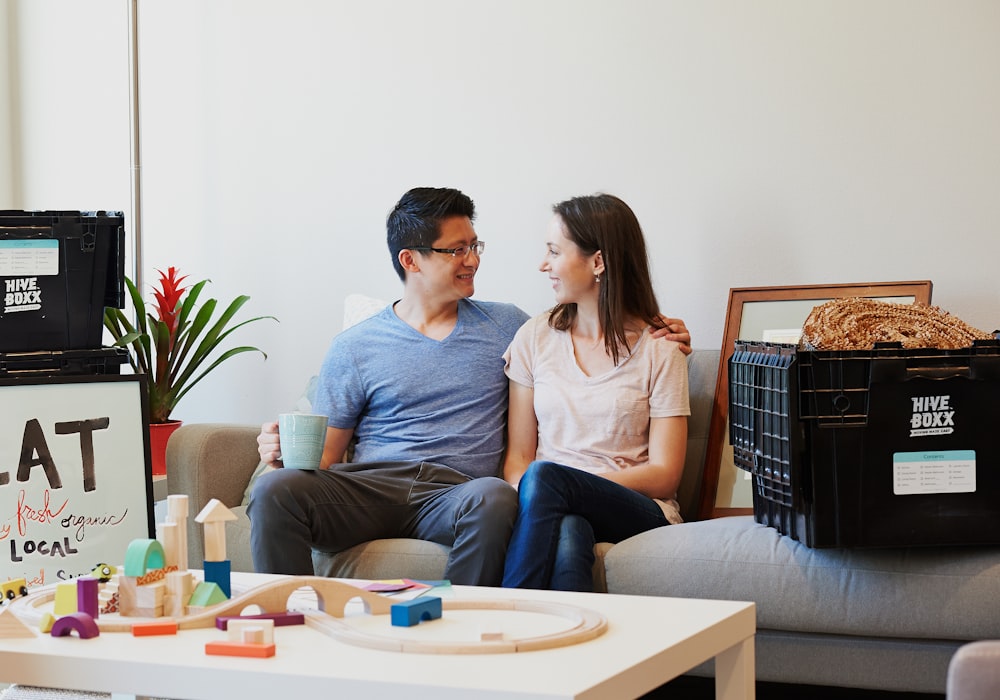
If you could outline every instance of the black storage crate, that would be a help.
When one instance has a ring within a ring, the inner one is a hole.
[[[128,361],[128,350],[122,347],[110,347],[90,350],[44,351],[0,353],[0,378],[19,377],[120,374],[120,367]]]
[[[122,213],[110,211],[6,211],[0,211],[0,352],[47,350],[96,349],[102,345],[104,307],[124,307],[124,227]]]
[[[879,348],[868,351],[802,351],[791,345],[737,341],[729,362],[730,434],[736,465],[753,473],[754,519],[812,547],[873,547],[1000,543],[1000,456],[996,438],[1000,422],[1000,342],[992,339],[958,350]]]

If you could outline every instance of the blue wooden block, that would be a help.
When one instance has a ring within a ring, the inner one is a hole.
[[[408,627],[417,625],[421,622],[442,617],[442,602],[440,597],[420,597],[394,604],[390,607],[391,621],[392,626],[403,626]]]
[[[207,561],[203,562],[204,581],[207,583],[216,583],[228,599],[232,597],[231,588],[231,560],[226,560],[219,562],[211,562]]]

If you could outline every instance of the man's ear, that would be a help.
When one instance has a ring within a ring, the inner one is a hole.
[[[405,272],[420,272],[420,267],[417,258],[412,250],[408,249],[401,249],[396,258]]]

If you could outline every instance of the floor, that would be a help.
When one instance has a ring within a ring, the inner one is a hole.
[[[940,694],[909,693],[810,686],[758,682],[756,688],[756,700],[945,700],[945,696]],[[714,700],[714,679],[689,676],[683,676],[643,696],[642,700]]]

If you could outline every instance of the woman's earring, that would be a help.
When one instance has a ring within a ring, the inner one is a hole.
[[[595,274],[595,283],[600,283],[600,276],[599,274]]]

